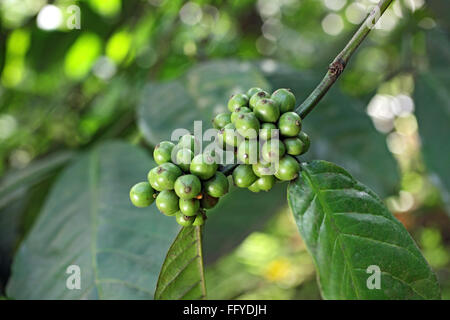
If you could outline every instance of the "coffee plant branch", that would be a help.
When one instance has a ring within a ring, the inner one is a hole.
[[[381,0],[371,11],[360,27],[343,49],[336,57],[330,65],[325,76],[319,84],[306,99],[301,105],[297,107],[295,111],[304,119],[313,109],[319,102],[334,83],[343,71],[352,55],[367,36],[370,30],[374,28],[377,22],[393,0]],[[221,167],[219,170],[226,175],[231,174],[237,165],[235,163]]]
[[[303,120],[319,102],[334,83],[343,71],[352,55],[363,41],[371,30],[374,28],[377,22],[393,0],[381,0],[371,11],[365,20],[344,48],[335,58],[329,66],[327,73],[319,84],[299,107],[295,111],[300,115]]]

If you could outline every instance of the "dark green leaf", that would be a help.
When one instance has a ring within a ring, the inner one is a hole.
[[[290,184],[288,191],[288,200],[300,233],[314,259],[318,273],[318,277],[323,297],[327,299],[440,299],[440,291],[436,277],[411,237],[400,222],[394,218],[379,198],[372,191],[352,178],[350,174],[340,167],[325,161],[314,161],[309,164],[303,163],[300,178]],[[367,273],[368,266],[378,266],[381,272],[380,289],[369,289],[367,283],[371,274]]]
[[[9,297],[19,299],[152,299],[158,276],[166,252],[178,229],[176,222],[160,214],[154,205],[146,209],[133,208],[128,198],[129,188],[136,182],[145,180],[147,170],[155,164],[142,150],[121,142],[111,142],[100,146],[79,158],[64,171],[54,185],[41,214],[16,255],[7,291]],[[69,276],[65,271],[69,265],[79,265],[81,272],[81,289],[68,290],[65,282]]]
[[[440,72],[436,70],[432,72],[425,72],[419,75],[417,79],[415,93],[416,112],[418,120],[424,158],[426,163],[432,174],[432,178],[436,184],[442,191],[443,198],[450,214],[450,168],[449,164],[450,154],[450,145],[447,140],[450,136],[450,96],[449,92],[450,78],[448,72]]]
[[[189,300],[206,299],[206,292],[204,274],[202,250],[202,232],[201,227],[184,227],[179,233],[168,252],[160,273],[155,293],[155,299],[162,300],[178,300],[182,299]]]

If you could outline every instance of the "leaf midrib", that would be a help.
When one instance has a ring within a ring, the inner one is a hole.
[[[338,233],[335,241],[339,241],[339,245],[343,254],[345,263],[349,269],[350,274],[354,291],[358,299],[361,299],[361,296],[355,284],[353,269],[350,263],[343,244],[340,237],[341,231],[334,221],[331,213],[332,213],[325,201],[322,198],[320,193],[321,191],[320,189],[316,188],[308,171],[308,169],[303,170],[305,179],[310,186],[313,191],[316,195],[317,198],[323,209],[324,213],[329,219],[335,229]],[[320,234],[320,227],[318,231]],[[325,215],[324,217],[323,219],[325,219]]]

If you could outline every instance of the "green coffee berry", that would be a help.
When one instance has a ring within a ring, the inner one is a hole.
[[[228,192],[229,188],[229,183],[227,178],[223,173],[218,171],[215,174],[212,178],[204,182],[204,191],[211,196],[218,198],[223,196]]]
[[[154,189],[159,191],[168,190],[173,190],[175,182],[179,176],[181,176],[182,172],[180,168],[176,165],[172,163],[167,162],[160,165],[154,168],[150,171],[148,175],[148,179],[151,185]]]
[[[208,209],[215,207],[219,200],[219,198],[213,197],[208,194],[205,192],[203,192],[202,197],[200,200],[200,202],[201,208]]]
[[[265,98],[258,101],[254,109],[254,112],[258,119],[264,122],[276,122],[280,116],[280,114],[279,103],[274,100]]]
[[[134,206],[142,208],[142,207],[146,207],[153,203],[154,199],[153,194],[154,196],[154,190],[148,182],[140,182],[136,184],[130,189],[129,195],[131,201]]]
[[[283,181],[289,181],[294,179],[298,177],[298,173],[300,169],[300,165],[294,157],[287,155],[280,159],[279,166],[276,171],[275,173],[275,177]]]
[[[259,138],[263,140],[268,140],[272,138],[278,138],[279,134],[279,131],[276,125],[272,123],[262,123],[261,126],[261,128],[259,132]]]
[[[231,115],[230,120],[231,118],[231,123],[235,123],[235,122],[237,118],[240,113],[249,113],[253,111],[250,108],[246,107],[238,107],[240,108],[236,108],[236,109]]]
[[[179,198],[184,199],[191,199],[195,197],[200,193],[201,189],[201,183],[198,177],[194,175],[190,174],[181,176],[176,180],[175,184],[174,189]]]
[[[249,105],[251,109],[253,109],[255,108],[258,101],[263,99],[266,98],[270,98],[270,94],[265,91],[262,90],[255,94],[253,94],[249,101]]]
[[[304,144],[304,146],[301,154],[303,154],[307,152],[309,150],[310,146],[310,139],[308,135],[304,132],[300,132],[298,136],[298,137]]]
[[[253,164],[258,162],[259,158],[259,142],[256,140],[244,140],[239,144],[237,152],[237,157],[239,161],[245,164]]]
[[[198,199],[192,198],[194,199],[179,199],[179,209],[184,215],[189,216],[193,216],[197,214],[200,207],[200,202]]]
[[[234,147],[237,147],[239,144],[243,139],[244,138],[237,133],[235,126],[233,123],[226,125],[223,129],[219,130],[218,135],[218,143],[223,147],[221,148],[225,149],[227,145]]]
[[[272,169],[272,165],[271,163],[267,163],[259,162],[257,163],[252,165],[252,169],[256,176],[261,177],[274,174],[275,166]]]
[[[237,187],[246,188],[247,188],[256,181],[258,177],[254,174],[253,170],[251,165],[243,164],[241,164],[235,168],[232,175],[234,183]]]
[[[193,217],[184,215],[181,211],[177,212],[175,216],[176,216],[176,222],[180,225],[184,227],[186,227],[191,226],[195,218]]]
[[[175,145],[171,142],[167,141],[163,141],[156,145],[153,153],[153,157],[156,163],[158,164],[162,164],[171,161],[171,157],[172,151]]]
[[[261,191],[258,186],[257,183],[258,180],[256,181],[248,187],[248,190],[252,192],[256,193]]]
[[[159,210],[160,211],[164,214],[168,216],[171,216],[175,214],[179,209],[179,199],[175,192],[171,190],[165,190],[160,192],[156,198],[156,205]]]
[[[300,138],[296,137],[292,137],[294,138],[288,138],[284,140],[284,142],[286,149],[286,153],[290,155],[295,155],[293,156],[299,155],[303,153],[304,146],[305,146],[303,142]]]
[[[231,114],[227,112],[228,113],[221,113],[215,116],[215,117],[213,120],[213,127],[216,129],[221,129],[231,122]]]
[[[296,100],[294,94],[289,90],[291,89],[283,89],[283,88],[275,91],[271,96],[271,98],[279,103],[280,112],[283,113],[294,110],[295,108]]]
[[[178,150],[179,149],[183,149],[185,148],[190,150],[195,153],[198,149],[199,150],[200,143],[196,140],[194,136],[189,134],[185,134],[187,135],[182,136],[179,141],[177,145]]]
[[[176,155],[176,162],[179,167],[185,172],[188,172],[190,167],[190,164],[192,160],[194,157],[194,153],[189,149],[184,148],[179,150],[178,151]]]
[[[289,137],[295,137],[300,133],[302,126],[301,118],[300,117],[297,113],[293,112],[287,112],[283,114],[282,114],[278,122],[278,126],[281,135]]]
[[[275,183],[275,177],[271,175],[266,175],[262,177],[261,177],[257,180],[254,183],[259,190],[262,191],[266,191],[266,192],[272,189]]]
[[[194,157],[190,165],[190,172],[194,174],[203,180],[206,180],[212,177],[216,172],[218,168],[218,166],[214,158],[209,155],[201,154]]]
[[[277,139],[271,139],[267,141],[266,141],[263,146],[261,152],[262,157],[265,161],[269,162],[273,162],[277,161],[285,154],[286,150],[285,146],[283,142]]]
[[[257,137],[260,127],[260,123],[255,114],[253,113],[240,113],[237,118],[235,122],[235,127],[239,134],[245,138],[251,139],[255,139]]]
[[[239,93],[234,95],[230,98],[230,99],[228,103],[228,109],[230,112],[234,112],[237,108],[244,107],[248,105],[248,98],[245,94]]]
[[[248,90],[246,94],[249,99],[251,99],[251,97],[255,94],[259,92],[264,91],[264,90],[258,87],[253,87]]]
[[[202,215],[203,214],[198,214],[195,218],[193,223],[191,224],[194,226],[202,226],[204,223],[204,219]]]

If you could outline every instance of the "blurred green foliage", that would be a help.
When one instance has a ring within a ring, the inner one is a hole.
[[[11,257],[39,212],[47,191],[58,171],[71,157],[67,155],[55,159],[54,154],[82,150],[108,138],[122,138],[134,143],[146,144],[135,122],[135,109],[148,81],[168,81],[183,75],[188,68],[200,62],[220,58],[264,61],[269,70],[273,60],[284,62],[302,72],[322,75],[331,60],[346,42],[374,1],[366,0],[235,0],[229,1],[131,0],[54,0],[5,0],[0,3],[0,293],[9,275]],[[386,136],[389,149],[397,158],[402,175],[398,192],[386,200],[390,208],[412,233],[432,267],[437,270],[445,298],[450,299],[450,234],[448,217],[443,212],[446,192],[445,184],[450,178],[438,172],[445,188],[440,188],[428,174],[435,169],[427,154],[423,157],[420,142],[429,131],[421,132],[424,116],[415,112],[416,75],[425,70],[449,70],[448,2],[437,0],[396,0],[359,50],[337,84],[344,94],[370,100],[366,110],[377,129]],[[314,279],[314,272],[309,257],[285,211],[267,224],[266,229],[252,234],[235,250],[208,269],[207,279],[210,298],[252,298],[311,299],[320,298]],[[32,179],[13,180],[25,170],[33,172]],[[444,113],[449,110],[448,103],[440,102]],[[439,136],[436,143],[446,143],[446,136]],[[448,97],[449,82],[441,84]],[[295,92],[305,98],[308,92]],[[48,168],[42,172],[33,168]]]

